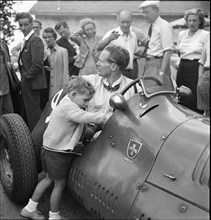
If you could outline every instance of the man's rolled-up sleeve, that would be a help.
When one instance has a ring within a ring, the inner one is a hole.
[[[160,34],[161,38],[162,45],[163,51],[169,50],[173,50],[174,47],[173,32],[172,28],[168,25],[163,25],[161,28]]]

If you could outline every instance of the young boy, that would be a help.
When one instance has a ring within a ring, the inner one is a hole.
[[[21,216],[33,219],[45,219],[43,215],[36,209],[39,201],[46,189],[54,182],[54,187],[51,194],[50,201],[49,219],[61,219],[60,212],[60,202],[69,172],[71,160],[73,159],[73,154],[67,153],[72,151],[77,144],[81,135],[83,128],[83,124],[93,123],[98,124],[107,122],[107,116],[103,113],[96,113],[86,112],[84,109],[93,96],[95,91],[92,85],[81,77],[77,76],[72,76],[68,86],[68,93],[53,110],[50,116],[49,124],[44,134],[43,139],[42,160],[43,170],[46,174],[46,177],[38,183],[32,196],[27,205],[22,210],[20,213]]]

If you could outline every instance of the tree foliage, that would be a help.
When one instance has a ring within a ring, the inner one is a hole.
[[[14,33],[15,26],[16,25],[12,24],[12,20],[13,20],[16,13],[13,9],[13,4],[15,4],[16,3],[12,0],[8,1],[9,0],[1,0],[0,3],[0,29],[3,34],[3,38],[7,41],[12,40],[13,35],[14,36],[13,32]]]

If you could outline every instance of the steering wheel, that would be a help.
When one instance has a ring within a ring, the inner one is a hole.
[[[141,78],[138,78],[136,79],[130,83],[122,90],[121,94],[123,95],[134,85],[138,83],[139,83],[139,82]]]
[[[136,79],[130,83],[122,90],[121,94],[123,95],[134,85],[140,82],[140,79],[149,80],[150,80],[154,81],[157,85],[158,86],[162,86],[162,82],[161,82],[159,78],[161,77],[163,76],[161,76],[158,78],[157,78],[154,76],[143,76],[141,77]]]

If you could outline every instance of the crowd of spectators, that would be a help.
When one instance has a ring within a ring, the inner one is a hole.
[[[3,39],[1,45],[1,61],[3,64],[7,58],[8,65],[1,72],[1,80],[3,83],[7,70],[12,60],[15,56],[18,62],[18,70],[21,76],[21,94],[23,107],[19,111],[32,130],[46,104],[59,90],[65,86],[72,75],[96,75],[99,71],[97,64],[101,52],[109,45],[114,45],[121,46],[129,52],[130,58],[128,66],[123,70],[121,70],[123,75],[131,79],[136,79],[139,75],[139,66],[137,60],[141,58],[145,60],[141,68],[143,69],[143,75],[164,75],[171,76],[170,60],[175,51],[178,53],[180,62],[178,68],[175,78],[177,86],[185,85],[191,89],[192,93],[192,98],[184,102],[185,106],[193,110],[202,114],[209,114],[209,103],[208,98],[201,97],[209,97],[209,83],[201,85],[204,77],[203,72],[209,72],[209,47],[207,46],[210,39],[210,35],[209,31],[204,30],[205,17],[202,9],[191,9],[185,12],[184,16],[188,29],[180,31],[178,35],[176,48],[174,44],[174,31],[171,26],[167,21],[160,17],[159,11],[160,11],[159,1],[144,1],[139,7],[145,19],[149,24],[149,30],[147,35],[139,28],[133,26],[133,16],[132,12],[126,9],[117,12],[117,22],[119,26],[106,32],[104,36],[97,35],[98,28],[95,21],[90,18],[82,19],[79,23],[79,30],[72,33],[67,22],[63,20],[56,23],[54,27],[48,27],[43,30],[41,21],[32,18],[31,14],[23,12],[16,15],[16,20],[19,24],[20,29],[24,35],[24,39],[12,48],[10,52],[11,58],[6,57],[5,50],[6,45]],[[6,83],[1,88],[0,99],[2,103],[1,108],[10,109],[2,112],[1,114],[16,111],[17,106],[10,107],[11,104],[6,104],[5,97],[10,96],[8,88],[5,96],[5,91],[3,87],[10,84]],[[12,103],[18,105],[17,100]],[[201,105],[202,99],[205,104]]]

